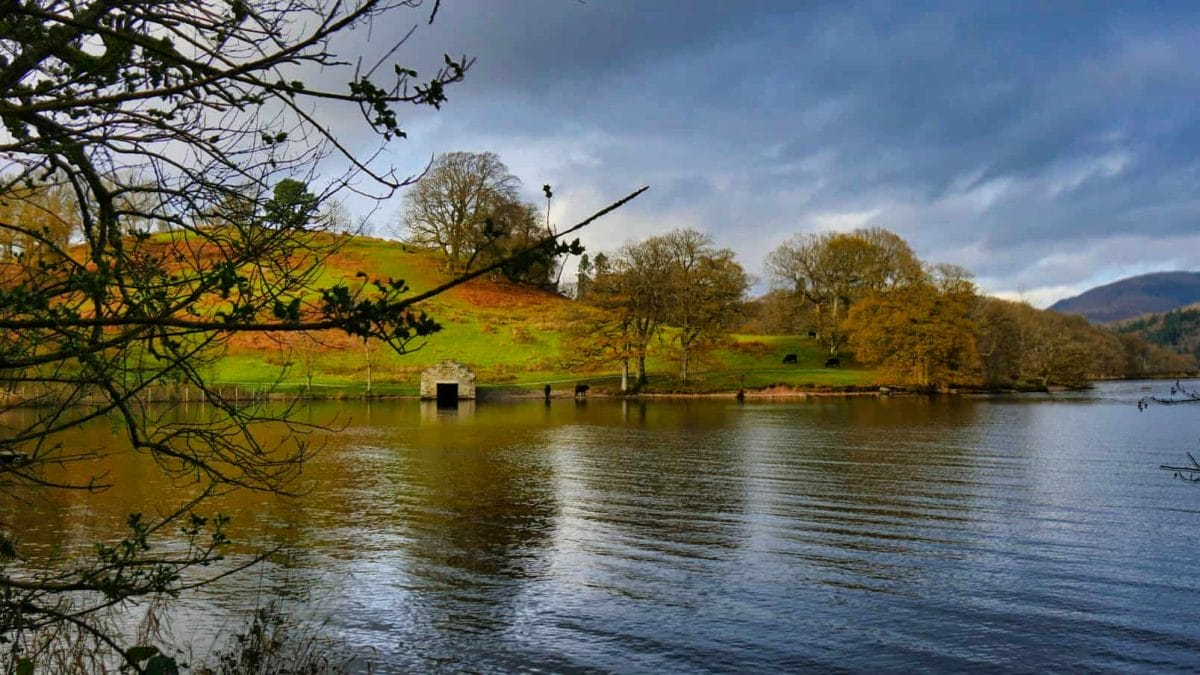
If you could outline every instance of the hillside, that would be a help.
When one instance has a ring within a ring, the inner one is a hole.
[[[1106,323],[1135,318],[1146,314],[1161,313],[1195,303],[1200,301],[1200,272],[1188,272],[1181,271],[1149,274],[1127,278],[1091,289],[1077,296],[1061,300],[1052,305],[1049,309],[1065,314],[1078,314],[1095,323]]]
[[[1195,304],[1166,312],[1147,315],[1117,323],[1114,328],[1117,332],[1136,335],[1150,342],[1179,353],[1200,357],[1200,304]]]
[[[548,382],[556,389],[570,390],[576,382],[588,382],[600,389],[616,389],[618,380],[617,365],[598,371],[574,370],[564,349],[574,301],[550,292],[497,279],[479,278],[444,293],[421,306],[444,327],[417,350],[401,356],[376,343],[367,348],[362,341],[342,334],[326,333],[311,337],[297,334],[244,334],[235,337],[224,354],[212,364],[211,377],[220,384],[258,388],[278,382],[284,390],[299,390],[310,380],[317,395],[361,394],[366,388],[369,369],[372,392],[392,394],[416,394],[422,369],[443,359],[454,359],[475,370],[481,386],[512,386],[539,389]],[[877,372],[849,365],[840,369],[823,368],[825,355],[815,341],[795,336],[735,336],[728,348],[716,350],[701,358],[701,369],[688,389],[698,391],[761,387],[777,384],[817,387],[867,385],[875,382]],[[446,281],[438,255],[389,240],[355,238],[327,261],[321,283],[330,284],[341,278],[352,284],[360,270],[375,276],[405,279],[416,293]],[[678,367],[668,340],[655,341],[648,362],[652,388],[680,389],[672,377]],[[782,355],[797,353],[797,365],[782,366]]]

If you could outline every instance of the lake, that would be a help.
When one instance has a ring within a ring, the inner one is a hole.
[[[1200,665],[1200,487],[1175,479],[1158,465],[1183,462],[1200,444],[1200,405],[1135,409],[1145,383],[1105,383],[1087,393],[998,397],[825,398],[785,401],[685,400],[479,403],[446,412],[414,401],[317,403],[302,412],[307,420],[344,423],[304,473],[307,495],[289,500],[245,493],[218,498],[215,506],[233,515],[237,555],[268,545],[289,546],[291,554],[179,599],[174,633],[201,641],[234,628],[249,609],[277,595],[291,613],[375,664],[376,672],[445,670],[679,672],[865,670],[1196,670]],[[39,496],[3,507],[34,554],[70,548],[117,527],[127,511],[164,509],[178,494],[147,459],[122,455],[109,461],[120,492]]]

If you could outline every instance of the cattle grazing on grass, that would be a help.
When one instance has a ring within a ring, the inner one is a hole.
[[[798,363],[797,354],[793,353],[784,356],[782,362],[784,364],[794,364]]]
[[[826,368],[840,368],[840,357],[834,356],[827,359],[824,364]]]

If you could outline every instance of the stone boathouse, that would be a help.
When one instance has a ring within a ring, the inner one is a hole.
[[[458,362],[451,360],[446,360],[432,366],[423,371],[421,379],[420,396],[421,400],[436,400],[439,405],[457,405],[458,400],[474,400],[476,396],[475,374]]]

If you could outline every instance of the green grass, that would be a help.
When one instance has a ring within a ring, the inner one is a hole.
[[[539,391],[548,382],[556,389],[571,389],[576,382],[586,382],[601,390],[617,391],[619,384],[619,364],[598,371],[576,372],[563,368],[564,331],[572,315],[573,301],[542,291],[481,279],[438,296],[422,307],[444,327],[411,353],[400,355],[376,343],[371,346],[373,394],[416,395],[421,369],[444,359],[455,359],[476,371],[479,387],[513,387]],[[653,343],[646,363],[650,375],[649,392],[707,392],[755,389],[777,385],[817,389],[869,386],[878,382],[879,373],[843,359],[843,368],[824,368],[827,352],[814,340],[792,336],[736,335],[726,346],[693,356],[690,382],[678,382],[678,360],[668,332]],[[366,352],[361,342],[333,334],[318,348],[297,349],[269,340],[235,341],[210,370],[213,381],[257,390],[279,382],[283,391],[300,391],[306,380],[306,357],[312,361],[314,394],[333,396],[357,396],[366,392]],[[446,279],[434,254],[413,250],[397,242],[359,237],[329,261],[321,282],[351,281],[360,269],[376,277],[404,278],[416,293],[434,286]],[[797,364],[782,365],[783,355],[797,353]]]
[[[842,356],[842,368],[825,368],[824,364],[828,356],[828,351],[814,340],[792,336],[756,335],[733,335],[731,345],[700,356],[701,368],[694,368],[687,384],[678,381],[678,363],[673,361],[660,365],[667,366],[661,382],[651,382],[652,387],[667,390],[690,392],[729,391],[741,388],[758,389],[774,386],[785,386],[811,389],[844,388],[870,386],[878,382],[879,372],[865,368]],[[797,364],[782,364],[783,358],[789,354],[797,354]]]

